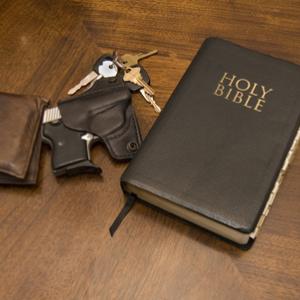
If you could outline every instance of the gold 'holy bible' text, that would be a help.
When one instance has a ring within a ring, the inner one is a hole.
[[[215,96],[223,97],[225,99],[237,104],[241,105],[246,108],[258,112],[262,112],[263,109],[269,95],[273,90],[272,88],[268,88],[255,82],[252,83],[248,80],[244,78],[238,78],[236,75],[225,72],[224,73],[221,79],[218,83],[214,93]]]

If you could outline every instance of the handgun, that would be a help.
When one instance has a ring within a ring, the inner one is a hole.
[[[128,88],[121,84],[114,84],[114,88],[101,89],[79,95],[68,100],[61,101],[57,106],[46,109],[43,116],[42,137],[43,141],[52,147],[52,164],[53,172],[56,176],[67,175],[74,175],[82,173],[101,173],[102,169],[91,161],[90,149],[96,143],[100,143],[104,144],[113,158],[120,161],[131,159],[139,148],[142,140],[138,123],[131,104],[131,94]]]

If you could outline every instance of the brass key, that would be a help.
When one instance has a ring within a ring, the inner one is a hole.
[[[154,50],[147,53],[131,54],[125,54],[121,56],[121,60],[123,64],[127,67],[131,67],[137,65],[140,59],[141,60],[147,58],[158,53],[158,50]]]
[[[144,81],[140,72],[141,69],[139,67],[136,67],[132,68],[126,68],[124,72],[124,76],[123,79],[125,82],[128,81],[138,85],[144,88],[146,92],[147,93],[152,96],[154,95],[154,90]]]

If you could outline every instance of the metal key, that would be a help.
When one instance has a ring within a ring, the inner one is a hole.
[[[147,53],[131,54],[125,54],[121,56],[121,60],[123,64],[127,67],[132,67],[138,64],[139,60],[141,60],[149,57],[158,53],[158,50],[154,50]]]
[[[96,71],[91,71],[87,76],[83,78],[80,82],[68,91],[68,95],[72,95],[76,93],[79,89],[87,85],[94,80],[100,75],[95,72]]]
[[[155,112],[159,113],[161,112],[161,108],[158,106],[153,97],[154,96],[152,96],[148,94],[147,93],[144,88],[143,88],[139,90],[141,94],[144,98],[146,101],[147,102],[152,105],[155,111]]]
[[[126,68],[124,72],[124,75],[123,80],[126,82],[131,82],[140,86],[144,88],[147,93],[152,96],[154,95],[154,91],[143,79],[141,75],[141,70],[139,67],[135,67],[133,68]]]
[[[96,71],[92,71],[85,77],[75,86],[68,91],[68,95],[71,95],[75,94],[78,90],[85,86],[90,85],[86,88],[89,89],[93,86],[95,82],[103,77],[106,78],[114,77],[116,76],[118,72],[118,68],[117,67],[112,61],[107,59],[102,62],[96,69]]]

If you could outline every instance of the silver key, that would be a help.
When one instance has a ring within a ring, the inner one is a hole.
[[[161,111],[161,109],[157,104],[154,99],[152,95],[150,95],[146,92],[144,88],[141,88],[139,91],[146,101],[147,102],[151,105],[152,105],[155,111],[155,112],[160,113]]]
[[[86,89],[90,89],[93,86],[95,82],[103,77],[106,78],[114,77],[117,75],[118,71],[118,67],[110,60],[104,60],[101,65],[98,66],[98,73],[94,71],[92,71],[85,77],[75,86],[68,91],[68,95],[72,95],[74,94],[80,89],[85,86],[89,84],[88,88]]]
[[[100,75],[95,72],[96,71],[91,71],[87,76],[83,78],[80,82],[68,91],[68,95],[72,95],[76,93],[79,89],[87,85],[94,80]]]

